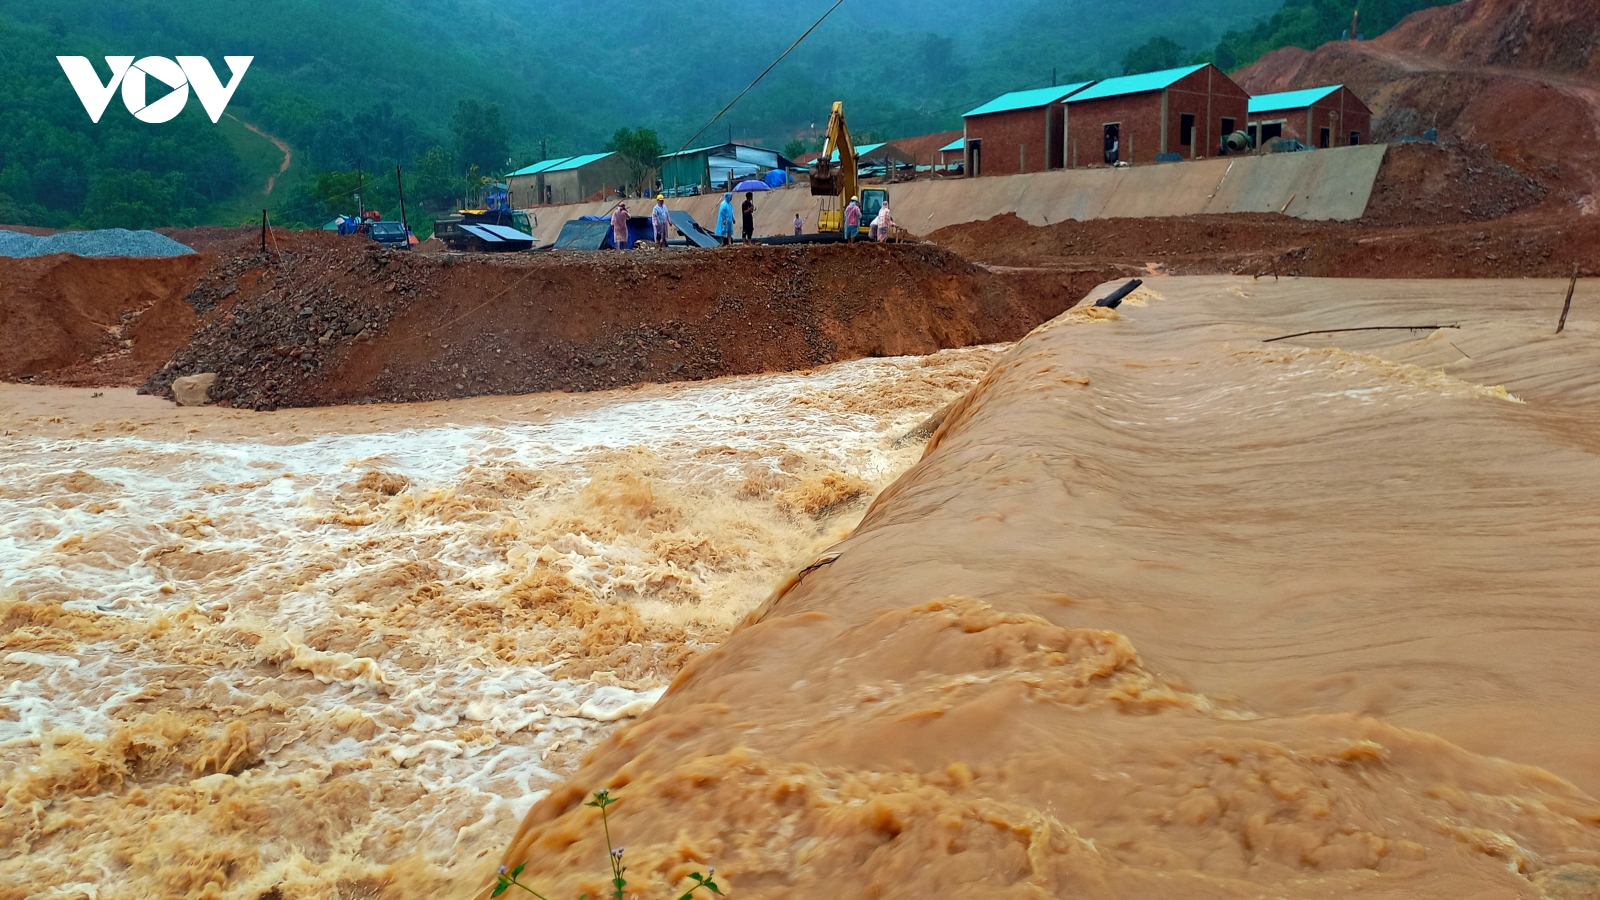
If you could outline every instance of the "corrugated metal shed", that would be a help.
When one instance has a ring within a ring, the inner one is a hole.
[[[1300,90],[1268,94],[1252,97],[1249,102],[1249,113],[1255,113],[1291,109],[1299,109],[1311,106],[1339,90],[1344,85],[1331,85]]]
[[[959,138],[940,148],[940,152],[952,152],[963,151],[965,148],[965,138]]]
[[[1178,81],[1204,68],[1204,63],[1147,73],[1110,78],[1099,82],[1085,90],[1070,97],[1068,103],[1126,95],[1166,89]]]
[[[707,186],[724,184],[730,176],[736,180],[753,176],[764,170],[794,168],[799,167],[776,151],[737,143],[717,145],[687,150],[662,156],[661,181],[668,188],[699,184]]]
[[[1082,82],[1074,84],[1011,92],[998,97],[964,114],[966,117],[1042,107],[1066,98],[1090,86],[1093,82]]]

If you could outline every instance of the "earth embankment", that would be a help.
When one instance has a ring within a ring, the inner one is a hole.
[[[495,257],[396,253],[338,236],[301,232],[268,257],[243,249],[210,270],[188,297],[204,324],[145,385],[150,392],[165,393],[177,376],[215,371],[214,400],[257,409],[358,402],[428,400],[496,393],[603,389],[635,384],[801,369],[845,359],[930,353],[945,348],[1013,340],[1073,304],[1090,286],[1120,270],[992,272],[932,244],[733,248],[709,251]]]
[[[188,338],[198,320],[194,311],[181,301],[207,264],[205,256],[192,255],[158,258],[91,258],[62,253],[28,258],[0,258],[0,379],[41,378],[58,383],[106,385],[138,383]]]

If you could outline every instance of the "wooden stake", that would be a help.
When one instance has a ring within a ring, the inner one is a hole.
[[[1559,322],[1555,333],[1560,334],[1564,329],[1565,323],[1567,319],[1571,304],[1579,271],[1579,266],[1575,263]]]
[[[267,209],[262,209],[262,224],[260,237],[261,243],[261,253],[266,254]]]

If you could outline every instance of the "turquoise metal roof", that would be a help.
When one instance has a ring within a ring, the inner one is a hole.
[[[964,138],[958,138],[945,146],[940,148],[940,152],[948,152],[964,150],[965,140]]]
[[[547,173],[572,170],[594,163],[613,155],[611,152],[572,157],[561,161],[544,170]]]
[[[729,145],[725,144],[713,145],[697,148],[687,149],[671,153],[662,154],[661,158],[665,159],[682,156],[690,156],[705,153]]]
[[[854,148],[857,156],[859,157],[883,147],[888,142],[880,142],[866,145],[856,145]],[[839,155],[837,149],[832,153],[831,162],[839,162]]]
[[[1042,107],[1061,100],[1089,86],[1092,82],[1082,82],[1074,84],[1011,92],[998,97],[964,114],[966,117]]]
[[[1106,79],[1071,97],[1069,103],[1165,89],[1180,80],[1204,68],[1203,64],[1195,65],[1153,72]]]
[[[1300,90],[1260,95],[1250,98],[1248,109],[1250,113],[1306,108],[1320,101],[1340,89],[1344,85],[1331,85]]]
[[[554,166],[572,159],[572,156],[567,158],[554,158],[545,160],[523,168],[508,174],[507,177],[536,174],[542,172],[550,170]]]

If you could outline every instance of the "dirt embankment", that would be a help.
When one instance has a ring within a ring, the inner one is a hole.
[[[1418,142],[1390,146],[1379,172],[1365,217],[1355,222],[1310,221],[1270,213],[1063,222],[1038,228],[1012,215],[940,229],[929,238],[973,260],[993,265],[1074,268],[1115,266],[1171,274],[1266,274],[1347,277],[1517,277],[1569,275],[1574,264],[1587,273],[1600,272],[1600,219],[1576,215],[1546,183],[1493,158],[1483,147]]]
[[[1534,213],[1512,220],[1433,227],[1366,228],[1338,223],[1309,222],[1272,214],[1071,221],[1037,228],[1011,215],[939,230],[932,238],[983,262],[1006,266],[1136,267],[1155,274],[1222,274],[1342,277],[1436,278],[1553,277],[1570,275],[1575,263],[1584,277],[1600,274],[1600,219],[1548,219]]]
[[[626,385],[804,368],[851,358],[928,353],[943,348],[1013,340],[1062,311],[1112,271],[992,272],[932,245],[741,248],[721,251],[465,258],[398,253],[318,232],[280,238],[281,252],[267,259],[248,247],[224,256],[187,298],[204,321],[190,342],[149,379],[144,389],[164,394],[178,375],[218,372],[211,396],[229,404],[261,409],[371,401],[403,401],[554,390],[592,390]]]
[[[9,381],[28,378],[66,384],[123,385],[138,383],[188,338],[198,319],[182,299],[208,262],[202,255],[156,258],[90,258],[64,254],[19,259],[0,258],[0,376]]]

